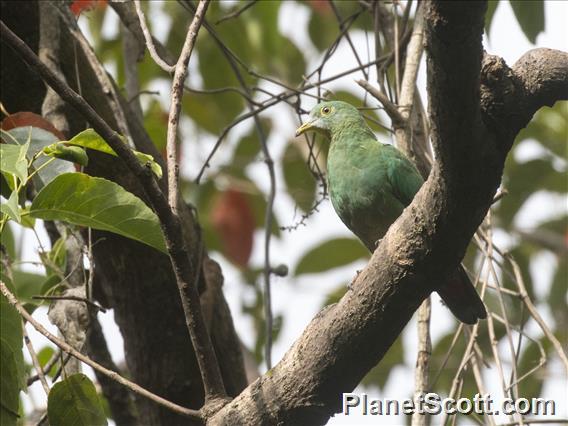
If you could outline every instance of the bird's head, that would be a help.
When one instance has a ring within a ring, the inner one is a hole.
[[[334,133],[346,125],[353,124],[361,124],[366,127],[364,120],[356,108],[350,104],[342,101],[326,101],[318,104],[310,112],[308,120],[296,130],[296,137],[308,131],[315,131],[321,133],[330,140]]]

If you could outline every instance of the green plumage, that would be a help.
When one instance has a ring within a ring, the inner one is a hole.
[[[373,252],[377,242],[410,203],[423,183],[421,176],[412,163],[399,151],[393,146],[380,143],[357,110],[349,104],[339,101],[322,102],[311,111],[309,120],[297,130],[297,134],[312,130],[324,134],[331,142],[328,157],[328,180],[331,201],[336,212],[347,227]],[[452,311],[461,321],[474,324],[478,318],[485,318],[485,308],[461,267],[438,291]]]

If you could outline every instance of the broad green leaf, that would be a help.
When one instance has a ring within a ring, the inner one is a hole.
[[[528,38],[531,43],[535,44],[536,38],[544,29],[545,25],[544,2],[543,0],[526,0],[522,1],[514,0],[510,0],[510,4],[521,28],[526,37]]]
[[[9,144],[23,145],[29,141],[30,145],[26,155],[29,162],[45,147],[58,141],[58,138],[52,133],[40,128],[32,127],[27,127],[20,127],[12,129],[7,132],[2,131],[2,138]],[[74,166],[67,161],[51,158],[43,155],[39,155],[33,164],[33,169],[39,169],[38,173],[34,175],[33,179],[36,189],[40,189],[60,174],[74,171]],[[44,164],[50,160],[49,164]]]
[[[368,259],[370,255],[367,249],[358,241],[352,238],[339,238],[327,241],[309,251],[299,262],[294,273],[295,276],[304,274],[324,272],[333,268],[349,264],[359,259]]]
[[[13,282],[16,294],[18,298],[22,303],[39,305],[40,301],[32,299],[32,296],[41,294],[41,288],[46,279],[46,276],[17,269],[13,269]]]
[[[83,374],[74,374],[62,381],[55,384],[52,388],[48,396],[48,416],[50,424],[61,426],[91,426],[108,425],[107,420],[100,400],[96,392],[95,387],[88,377]]]
[[[21,220],[20,208],[18,204],[18,191],[13,191],[10,196],[8,200],[0,203],[0,211],[5,214],[10,218],[20,224]]]
[[[309,169],[305,159],[297,145],[293,142],[289,142],[286,147],[282,161],[283,173],[288,193],[299,207],[305,212],[309,211],[313,207],[316,194],[316,181]]]
[[[21,317],[14,307],[10,305],[5,297],[0,294],[0,407],[0,415],[1,419],[0,424],[5,425],[15,425],[19,406],[19,395],[20,391],[26,388],[25,367],[23,355],[23,343],[22,322]],[[7,280],[3,279],[3,281],[12,292],[14,290],[12,284]]]
[[[32,216],[46,220],[59,220],[82,226],[86,226],[96,229],[109,231],[139,241],[165,253],[167,252],[157,216],[140,199],[124,189],[119,185],[106,179],[93,177],[80,173],[67,173],[56,178],[37,195],[32,204],[31,211]]]
[[[72,145],[90,149],[105,153],[110,155],[117,156],[117,155],[110,145],[92,129],[87,129],[72,138],[71,140],[59,142],[57,145],[62,144]],[[157,164],[152,156],[135,150],[133,150],[133,153],[141,164],[145,165],[145,164],[149,163],[152,171],[158,178],[162,178],[162,172],[161,167]]]
[[[27,171],[28,167],[28,163],[26,157],[27,151],[29,147],[29,141],[21,145],[16,145],[5,143],[0,144],[0,171],[17,177],[21,182],[25,183],[28,175]]]

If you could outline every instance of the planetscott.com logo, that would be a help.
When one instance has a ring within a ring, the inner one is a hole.
[[[495,415],[502,414],[509,415],[514,414],[529,415],[556,415],[556,401],[542,398],[519,398],[514,400],[510,398],[504,398],[498,403],[488,394],[477,394],[472,398],[443,398],[434,392],[420,395],[413,399],[405,399],[401,400],[373,398],[364,393],[359,394],[353,393],[343,393],[342,411],[344,415],[354,414],[363,415],[398,415],[402,414],[411,415],[415,413],[436,415],[441,414],[478,414]]]

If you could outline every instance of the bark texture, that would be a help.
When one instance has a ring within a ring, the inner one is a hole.
[[[112,308],[125,342],[126,363],[132,380],[165,398],[187,407],[200,408],[203,403],[203,387],[185,322],[174,275],[168,257],[146,246],[110,233],[93,232],[93,253],[95,261],[95,295],[105,307]],[[60,8],[59,19],[54,19],[51,25],[60,27],[58,32],[54,30],[52,48],[58,48],[60,70],[71,87],[80,91],[89,104],[116,130],[127,129],[138,149],[151,154],[160,159],[142,125],[120,94],[111,78],[102,69],[96,58],[73,32],[74,28],[69,19],[68,10]],[[209,312],[207,327],[214,342],[214,348],[220,362],[225,386],[230,395],[237,395],[247,384],[239,340],[234,330],[230,313],[222,292],[223,277],[219,270],[214,274],[215,264],[204,253],[205,264],[198,279],[203,308]],[[30,111],[39,112],[46,92],[43,83],[35,87],[29,84],[38,78],[2,43],[3,70],[2,74],[3,102],[9,112]],[[24,35],[30,46],[38,52],[38,2],[2,2],[2,21],[19,35]],[[144,194],[135,177],[127,171],[122,160],[90,151],[88,173],[115,181],[144,200]],[[136,424],[190,424],[188,420],[143,398],[136,398]],[[189,207],[184,205],[180,212],[183,222],[185,241],[196,265],[199,243],[199,228]],[[70,135],[84,129],[73,111],[57,111],[67,115]],[[9,88],[18,88],[18,96],[9,94]],[[53,8],[66,7],[56,2],[50,2]],[[29,15],[15,12],[28,9]],[[133,419],[127,418],[122,424],[127,424]]]
[[[234,400],[209,419],[209,425],[323,424],[340,409],[342,392],[350,392],[373,366],[379,362],[421,302],[437,285],[436,277],[444,276],[459,264],[470,239],[485,215],[501,179],[504,161],[517,133],[540,107],[568,97],[568,54],[546,49],[537,49],[527,53],[510,70],[502,59],[484,55],[481,43],[486,2],[451,2],[430,0],[425,10],[428,86],[432,138],[437,158],[427,181],[410,205],[385,236],[369,263],[340,302],[323,310],[311,323],[278,365],[251,385]]]

